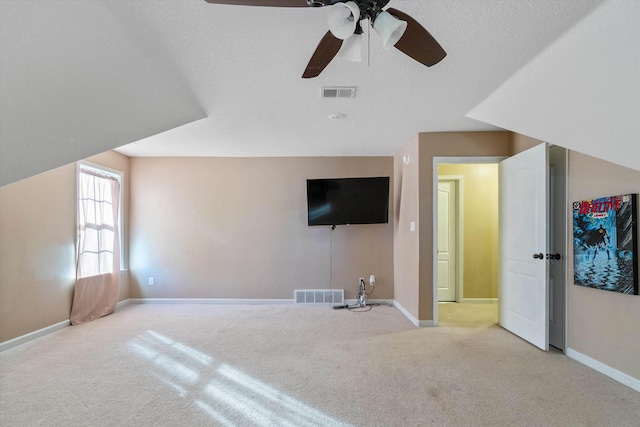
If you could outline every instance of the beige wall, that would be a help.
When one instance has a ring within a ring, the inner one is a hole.
[[[393,224],[339,226],[332,232],[329,227],[307,227],[306,179],[366,176],[393,176],[393,161],[392,157],[290,158],[135,158],[131,159],[131,298],[227,298],[250,299],[292,299],[295,289],[345,289],[346,298],[356,298],[359,278],[376,274],[376,292],[369,298],[393,298]],[[154,277],[155,286],[148,286],[148,277]],[[393,219],[393,205],[388,216]]]
[[[433,320],[432,221],[433,157],[475,156],[506,156],[534,145],[540,141],[504,132],[419,134],[392,158],[286,158],[242,159],[144,158],[130,159],[110,151],[87,160],[124,172],[125,248],[131,247],[132,278],[124,271],[120,300],[144,297],[197,298],[291,298],[294,288],[327,288],[331,277],[333,287],[346,289],[347,298],[356,297],[357,278],[376,273],[378,286],[372,298],[395,298],[415,319]],[[67,166],[0,188],[0,343],[68,319],[72,299],[75,269],[75,164]],[[640,322],[640,297],[573,286],[571,227],[568,228],[567,347],[635,378],[640,378],[640,366],[635,360],[640,351],[637,327]],[[305,178],[393,175],[389,225],[338,227],[333,233],[326,227],[306,226]],[[640,193],[640,173],[571,151],[569,163],[569,202],[627,192]],[[156,286],[146,285],[148,276],[155,276]],[[410,164],[402,164],[403,155],[410,155]],[[416,232],[410,231],[410,222],[416,221]]]
[[[396,225],[398,234],[395,238],[395,258],[396,290],[395,298],[417,321],[433,321],[433,157],[482,156],[508,156],[512,154],[512,134],[508,132],[450,132],[448,133],[421,133],[401,149],[394,157],[396,180],[403,180],[395,186],[401,189],[401,194],[395,194],[395,203],[401,211],[397,214]],[[417,242],[415,236],[407,230],[413,214],[417,216],[416,224]],[[408,167],[402,165],[402,156],[410,153],[412,160]],[[411,255],[411,247],[418,251],[417,260]]]
[[[439,164],[438,175],[448,175],[461,176],[463,184],[463,216],[463,237],[463,269],[463,298],[498,298],[498,170],[498,164]]]
[[[573,261],[572,216],[568,208],[569,225],[569,243],[567,254],[568,284],[567,283],[568,310],[567,317],[568,327],[567,346],[572,349],[640,380],[640,364],[637,359],[640,354],[640,296],[626,295],[573,285]],[[627,193],[640,193],[640,172],[619,166],[572,151],[569,155],[569,209],[571,202]]]
[[[532,138],[527,136],[516,133],[512,133],[512,155],[525,151],[543,142],[537,139]]]
[[[427,226],[420,227],[419,235],[420,259],[420,295],[419,320],[433,320],[433,226],[433,157],[480,156],[509,156],[512,152],[512,134],[508,132],[451,132],[449,133],[420,133],[419,150],[420,164],[419,217],[420,223]]]
[[[75,278],[76,166],[71,164],[0,188],[0,343],[8,340],[63,321],[69,318]],[[128,158],[112,151],[88,159],[95,163],[128,172]],[[120,299],[128,298],[127,278],[125,273]],[[125,195],[128,194],[125,177]],[[127,202],[125,198],[125,213]]]
[[[394,222],[394,299],[398,303],[418,320],[419,278],[419,257],[418,232],[420,225],[418,220],[419,154],[418,150],[419,138],[417,135],[394,156],[394,205],[395,209]],[[409,161],[408,165],[403,163],[403,156],[408,156]],[[415,223],[415,232],[410,229],[411,221]]]

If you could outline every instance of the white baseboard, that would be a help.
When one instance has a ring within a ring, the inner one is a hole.
[[[393,306],[394,302],[394,300],[392,299],[368,299],[367,302],[374,303],[380,303],[389,304]]]
[[[130,298],[128,301],[132,304],[249,304],[253,305],[274,304],[294,304],[294,299],[234,299],[212,298]]]
[[[433,327],[434,325],[433,320],[418,320],[410,313],[399,303],[395,300],[393,300],[393,305],[411,321],[415,326],[420,327]]]
[[[130,299],[125,299],[127,300],[120,301],[117,303],[116,308],[117,309],[124,306],[128,305],[130,303]]]
[[[463,303],[497,303],[499,299],[495,298],[462,298],[460,302]]]
[[[420,327],[434,327],[435,325],[433,320],[419,320],[417,326]]]
[[[65,320],[41,329],[32,332],[15,338],[4,342],[0,343],[0,352],[4,351],[8,349],[22,344],[35,339],[56,331],[64,328],[71,325],[70,320]],[[117,304],[116,309],[129,304],[130,300],[129,299],[120,301]]]
[[[4,342],[0,343],[0,352],[7,350],[11,348],[22,344],[35,339],[64,328],[71,325],[69,320],[65,320],[49,326],[24,335],[15,338]]]
[[[636,391],[640,392],[640,380],[635,378],[592,358],[568,347],[564,353],[569,357],[603,374],[631,388]]]

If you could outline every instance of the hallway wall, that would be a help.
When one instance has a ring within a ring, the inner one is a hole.
[[[498,298],[498,164],[440,164],[438,170],[439,175],[462,175],[462,241],[463,245],[462,260],[463,298]]]

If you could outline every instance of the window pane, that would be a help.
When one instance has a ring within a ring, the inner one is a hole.
[[[106,229],[102,228],[100,232],[99,251],[109,251],[113,252],[114,244],[114,234],[113,230]]]
[[[88,174],[82,173],[81,172],[80,177],[81,182],[80,183],[82,198],[87,199],[95,199],[95,191],[94,186],[95,184],[94,177]]]
[[[100,269],[99,274],[105,274],[113,272],[113,253],[111,252],[104,251],[99,254],[100,265]]]
[[[85,220],[87,224],[96,224],[97,220],[96,215],[96,204],[94,200],[86,200],[86,204],[85,202],[86,207]]]
[[[99,233],[97,229],[93,228],[86,228],[84,234],[84,245],[83,250],[86,252],[92,252],[97,253],[99,250]]]
[[[99,202],[96,207],[97,213],[97,219],[99,224],[103,224],[111,226],[115,226],[113,215],[113,207],[111,203],[103,202]]]
[[[79,262],[81,263],[80,268],[80,277],[87,277],[94,276],[99,274],[99,258],[97,253],[92,253],[86,252],[81,255]]]

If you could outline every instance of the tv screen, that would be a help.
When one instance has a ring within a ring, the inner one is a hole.
[[[369,224],[388,223],[389,191],[389,177],[368,177],[366,178],[313,179],[307,179],[308,226],[324,225]]]

